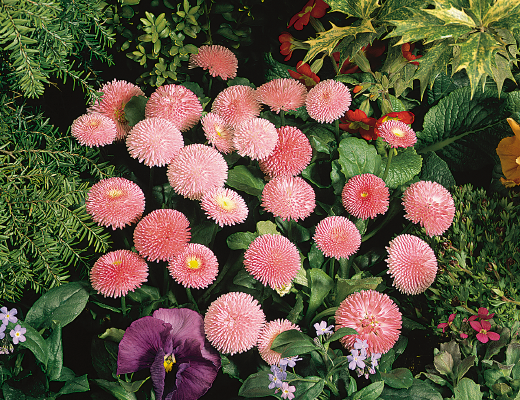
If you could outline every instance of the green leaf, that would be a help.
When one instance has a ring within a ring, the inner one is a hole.
[[[102,379],[93,379],[94,382],[100,387],[107,392],[113,395],[116,399],[121,400],[137,400],[136,396],[133,392],[129,392],[125,389],[117,382],[112,382]]]
[[[479,385],[470,379],[466,378],[463,378],[454,389],[455,400],[481,400],[483,395],[480,389],[480,385]]]
[[[507,27],[508,23],[517,22],[520,17],[520,3],[515,0],[496,0],[493,5],[489,8],[483,18],[482,25],[487,26],[493,24],[500,27],[505,26]]]
[[[447,163],[439,157],[434,151],[427,153],[423,160],[423,165],[420,176],[421,180],[429,181],[433,181],[438,183],[442,185],[447,189],[449,189],[456,184],[456,182],[449,168]]]
[[[424,0],[387,0],[383,2],[383,6],[379,11],[377,16],[378,20],[386,22],[393,20],[407,20],[412,14],[411,10],[420,8],[424,4]]]
[[[381,168],[381,156],[377,152],[374,146],[368,144],[366,140],[353,137],[349,137],[342,140],[341,141],[338,148],[339,156],[338,160],[341,166],[341,170],[347,180],[356,175],[367,173],[371,173],[375,175],[379,175]]]
[[[288,79],[292,78],[288,71],[289,69],[293,69],[291,66],[281,63],[274,59],[271,52],[269,52],[264,54],[264,62],[267,66],[265,70],[265,82],[268,82],[274,79],[284,78],[288,78]]]
[[[275,338],[271,345],[271,350],[281,353],[281,357],[284,358],[308,353],[319,349],[311,338],[303,333],[295,329],[291,329],[280,333]]]
[[[422,162],[422,157],[418,155],[413,147],[409,147],[401,151],[395,156],[392,159],[385,182],[389,188],[394,189],[410,180],[421,172]]]
[[[33,353],[37,360],[41,362],[46,369],[49,358],[49,349],[48,345],[44,339],[43,339],[42,335],[26,322],[18,321],[18,324],[27,329],[24,335],[26,339],[24,342],[19,342],[19,345],[28,349]]]
[[[373,400],[377,399],[383,390],[385,385],[383,381],[378,381],[380,382],[375,382],[367,386],[353,394],[352,399],[355,400]]]
[[[465,13],[464,9],[460,10],[456,8],[451,4],[449,9],[442,7],[443,3],[436,3],[436,9],[429,9],[423,10],[427,13],[434,16],[443,21],[445,25],[452,24],[466,25],[472,28],[476,28],[476,22],[469,15]]]
[[[441,41],[428,48],[428,49],[424,56],[418,60],[419,62],[419,66],[414,75],[414,79],[418,79],[420,83],[421,98],[428,86],[432,88],[434,83],[439,75],[446,76],[446,69],[453,56],[453,48],[450,44],[450,41]]]
[[[294,391],[295,400],[313,400],[317,399],[322,392],[325,384],[321,378],[317,377],[308,376],[304,379],[313,379],[316,381],[297,381],[293,384],[295,384],[295,393]]]
[[[269,376],[270,371],[261,371],[250,375],[243,383],[239,390],[238,395],[247,398],[265,397],[270,396],[274,394],[274,389],[268,389],[269,382]]]
[[[307,317],[312,316],[315,312],[323,303],[323,301],[333,287],[334,285],[334,281],[327,273],[320,269],[314,268],[308,269],[308,274],[310,278],[310,285],[311,291],[307,313]]]
[[[232,188],[239,190],[251,195],[259,197],[262,193],[264,187],[264,183],[263,179],[259,175],[258,170],[252,167],[238,165],[231,169],[228,173],[228,177],[226,184]]]
[[[370,19],[373,13],[376,9],[380,7],[379,0],[328,0],[327,3],[331,8],[330,12],[341,12],[348,15],[365,20]]]
[[[87,374],[82,375],[71,380],[66,381],[64,386],[60,390],[57,395],[63,395],[73,393],[86,392],[90,390]]]
[[[357,335],[358,333],[355,329],[351,328],[343,327],[345,328],[341,328],[336,331],[327,339],[325,343],[330,343],[334,341],[338,340],[348,335]]]
[[[443,398],[438,391],[426,382],[418,379],[414,379],[412,386],[406,389],[395,389],[388,386],[385,386],[381,395],[381,399],[388,400],[443,400]]]
[[[88,300],[89,294],[85,287],[85,284],[78,282],[71,282],[52,289],[43,295],[36,301],[28,312],[25,321],[26,324],[30,325],[38,330],[46,327],[50,327],[53,321],[61,326],[62,328],[72,321],[82,312],[86,305]]]
[[[378,285],[382,282],[382,277],[368,277],[370,278],[352,279],[337,278],[336,287],[336,293],[335,304],[338,305],[348,296],[353,293],[358,291],[370,289],[375,290]]]
[[[256,224],[258,236],[259,235],[269,234],[280,235],[280,233],[277,229],[276,224],[275,224],[271,221],[260,221]]]
[[[47,364],[47,368],[46,372],[47,378],[51,381],[57,380],[61,375],[63,364],[63,357],[62,334],[61,328],[58,324],[58,326],[54,326],[53,330],[51,334],[45,341],[47,345],[49,357]]]
[[[456,376],[456,382],[459,382],[468,371],[474,364],[476,357],[473,355],[471,355],[462,360],[460,364],[457,365],[454,371]]]
[[[235,379],[241,380],[239,376],[239,372],[240,372],[239,368],[230,357],[227,356],[222,354],[221,356],[221,360],[222,372],[227,375]]]
[[[248,232],[237,232],[228,236],[226,240],[228,247],[232,250],[243,250],[247,249],[252,241],[258,236],[256,233]]]
[[[380,372],[382,378],[386,385],[390,386],[396,389],[406,389],[412,386],[413,382],[413,376],[410,370],[406,368],[396,368],[388,373]]]

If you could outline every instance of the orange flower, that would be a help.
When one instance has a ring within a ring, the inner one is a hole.
[[[309,23],[310,17],[316,18],[320,18],[324,16],[329,5],[322,0],[309,0],[302,10],[291,18],[288,27],[291,27],[294,23],[294,29],[301,30]]]
[[[290,33],[284,32],[279,35],[279,40],[281,44],[280,47],[280,54],[287,56],[283,61],[287,61],[291,58],[293,50],[300,49],[308,50],[310,46],[305,43],[295,39]]]
[[[308,90],[313,87],[320,82],[320,78],[314,73],[312,71],[310,67],[307,63],[303,63],[301,60],[297,64],[297,71],[288,70],[289,73],[293,78],[298,80],[306,86]]]
[[[509,124],[515,135],[515,136],[502,139],[498,145],[496,151],[500,159],[503,173],[506,179],[502,178],[499,180],[507,187],[513,187],[520,184],[520,126],[516,121],[511,118],[506,118]]]
[[[418,55],[418,56],[412,54],[413,48],[414,50],[415,44],[413,43],[406,43],[401,46],[401,48],[402,54],[405,59],[411,62],[411,64],[419,66],[419,62],[412,60],[415,60],[422,57],[422,55]]]
[[[374,133],[374,127],[376,123],[376,118],[367,117],[365,112],[359,109],[355,110],[349,110],[345,113],[344,117],[340,118],[340,122],[339,126],[341,129],[351,133],[359,132],[362,137],[366,140],[373,140],[377,139],[378,135]]]

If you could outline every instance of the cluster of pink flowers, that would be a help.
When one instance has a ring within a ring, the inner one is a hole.
[[[463,319],[461,326],[455,322],[456,314],[454,313],[450,314],[447,322],[438,324],[437,328],[442,329],[443,333],[445,333],[447,329],[451,329],[456,332],[458,332],[461,339],[467,339],[471,333],[476,333],[475,336],[478,341],[485,344],[490,340],[492,341],[496,341],[500,339],[500,335],[498,333],[490,331],[492,325],[490,321],[493,317],[495,313],[489,314],[488,308],[480,307],[477,312],[477,314]],[[468,328],[470,327],[474,330],[472,331]]]

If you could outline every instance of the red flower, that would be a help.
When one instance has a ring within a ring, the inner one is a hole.
[[[373,140],[377,139],[378,135],[374,132],[374,128],[376,124],[377,120],[371,117],[367,117],[366,113],[359,109],[355,110],[348,110],[342,118],[340,118],[340,122],[339,126],[341,129],[351,133],[355,133],[359,132],[362,137],[366,140]]]
[[[379,127],[384,123],[390,120],[398,120],[403,122],[406,124],[411,125],[414,121],[414,114],[408,111],[404,111],[400,112],[393,112],[386,114],[378,119],[375,125],[374,130],[374,134],[377,135],[376,138],[380,136]]]
[[[310,67],[307,63],[303,63],[301,60],[297,64],[297,71],[288,70],[289,73],[293,78],[298,80],[307,87],[308,90],[315,86],[316,84],[320,82],[320,78],[314,73],[312,71]]]
[[[284,32],[279,36],[280,46],[280,54],[287,56],[283,61],[287,61],[291,58],[293,50],[300,49],[308,50],[310,46],[308,44],[295,39],[290,33]]]
[[[422,57],[422,55],[418,55],[418,56],[412,54],[413,48],[414,50],[415,44],[413,43],[406,43],[401,46],[401,50],[403,57],[407,60],[411,62],[411,64],[419,66],[419,62],[413,60],[417,59]]]
[[[471,327],[478,332],[476,337],[481,343],[486,343],[490,340],[496,341],[500,339],[500,334],[493,332],[488,332],[492,325],[486,320],[479,321],[481,322],[475,321],[470,321]]]
[[[370,61],[372,69],[381,61],[379,57],[383,54],[386,48],[382,41],[376,40],[372,45],[364,46],[361,50],[365,53],[365,57]],[[355,73],[359,71],[359,67],[355,63],[351,62],[349,58],[346,58],[342,65],[340,69],[340,74],[348,74]],[[338,52],[331,53],[338,64],[340,60],[340,53]]]
[[[291,18],[288,27],[291,27],[294,23],[294,28],[298,30],[303,30],[304,26],[308,24],[311,16],[315,18],[320,18],[324,16],[329,5],[322,0],[309,0],[302,10]]]

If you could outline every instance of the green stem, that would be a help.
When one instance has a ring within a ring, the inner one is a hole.
[[[186,287],[186,292],[188,299],[194,306],[196,311],[200,313],[200,311],[198,307],[197,303],[194,298],[192,294],[191,289],[188,287]]]
[[[329,275],[333,280],[334,278],[335,260],[335,258],[333,257],[330,258],[329,269]]]
[[[352,264],[354,259],[355,258],[351,257],[343,261],[339,261],[339,277],[344,279],[348,279],[350,267]]]
[[[387,157],[387,162],[384,174],[382,178],[385,181],[388,175],[389,169],[393,155],[395,151],[392,147],[389,152],[388,159]]]
[[[340,134],[339,121],[340,123],[339,119],[336,119],[334,123],[335,125],[335,134],[336,138],[337,146],[339,146],[340,138]]]
[[[122,314],[125,315],[127,314],[128,310],[126,306],[126,298],[123,294],[123,296],[121,296],[121,306]]]
[[[284,110],[281,110],[280,112],[281,122],[281,126],[285,126],[285,114]]]

